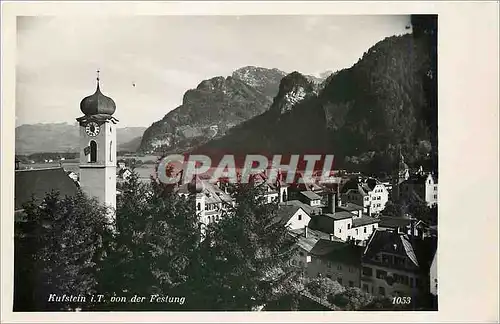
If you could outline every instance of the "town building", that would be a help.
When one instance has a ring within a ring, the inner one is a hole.
[[[349,287],[360,287],[361,259],[363,248],[352,244],[346,243],[334,235],[311,229],[306,226],[303,228],[298,228],[290,230],[290,234],[297,239],[298,253],[290,260],[290,264],[302,270],[305,275],[311,278],[318,277],[326,277],[337,281],[342,285]]]
[[[437,265],[437,249],[432,259],[432,260],[429,273],[430,279],[430,292],[433,296],[437,296],[438,294],[438,284]]]
[[[436,240],[422,240],[418,238],[412,237],[406,234],[393,231],[376,230],[370,239],[363,253],[362,260],[362,265],[361,286],[364,291],[375,295],[386,296],[404,296],[415,297],[420,294],[426,294],[429,290],[429,271],[432,258],[436,247]]]
[[[400,189],[402,198],[409,200],[415,198],[420,201],[424,202],[430,207],[435,206],[438,201],[438,184],[437,177],[431,173],[420,172],[409,177],[408,179],[401,183],[401,189]]]
[[[361,259],[363,248],[355,245],[344,242],[321,240],[310,250],[311,261],[308,265],[307,273],[310,277],[321,276],[337,281],[342,285],[346,287],[360,287]]]
[[[418,237],[424,237],[431,236],[431,231],[428,225],[424,222],[420,220],[410,218],[409,216],[397,217],[386,216],[379,217],[380,222],[378,226],[380,230],[387,230],[406,234],[411,235]],[[413,225],[413,231],[411,230]]]
[[[229,209],[234,206],[234,200],[228,193],[209,181],[201,179],[199,176],[195,176],[191,182],[177,186],[175,190],[178,195],[187,197],[191,195],[195,195],[196,212],[199,218],[200,226],[204,227],[212,223],[217,222],[224,216],[225,216]]]
[[[364,213],[370,216],[377,216],[384,208],[389,199],[389,192],[383,183],[374,178],[365,178],[361,177],[354,177],[343,185],[341,192],[341,197],[342,201],[356,204],[362,206]]]
[[[396,162],[393,168],[392,178],[391,183],[392,181],[391,192],[391,200],[395,202],[399,202],[401,198],[400,191],[400,187],[401,183],[407,180],[410,176],[409,167],[405,162],[404,157],[402,154],[401,146],[399,146],[397,151],[397,155],[395,160]]]
[[[23,205],[34,198],[35,203],[41,204],[46,196],[48,194],[53,191],[59,192],[62,197],[67,196],[74,196],[78,191],[78,185],[68,175],[63,168],[56,167],[54,168],[33,169],[15,170],[14,195],[14,202],[15,218],[17,221],[22,220],[24,208]]]
[[[117,171],[117,181],[120,182],[127,182],[130,178],[132,176],[132,172],[129,168],[125,167],[121,168],[120,167]]]
[[[277,217],[288,229],[293,230],[304,228],[309,224],[311,218],[302,206],[298,205],[290,204],[282,204],[278,206]]]
[[[378,219],[362,214],[362,208],[354,204],[344,203],[338,199],[334,198],[339,196],[333,193],[328,193],[328,200],[327,207],[323,210],[321,214],[312,215],[310,226],[313,229],[332,234],[345,242],[352,242],[358,245],[364,245],[372,233],[378,226]]]

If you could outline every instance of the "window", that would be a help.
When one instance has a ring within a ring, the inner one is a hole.
[[[349,281],[349,287],[354,287],[354,282],[353,281]]]
[[[386,254],[382,254],[382,263],[391,263],[392,256]]]
[[[109,161],[112,162],[113,160],[112,155],[113,157],[112,148],[112,141],[110,141],[109,150],[110,151],[109,154]]]
[[[368,293],[369,291],[368,285],[367,284],[363,284],[363,291]]]
[[[341,233],[341,228],[339,228],[339,233]]]
[[[375,225],[372,225],[372,231],[375,231]]]
[[[332,279],[332,276],[329,274],[328,273],[326,277],[328,277],[326,278]]]
[[[298,216],[298,220],[301,220],[302,219],[302,215],[300,213]]]
[[[337,279],[338,283],[342,285],[342,278],[340,277],[338,278]]]
[[[365,227],[363,229],[365,234],[366,232],[367,234],[367,227]]]
[[[379,287],[379,295],[384,296],[385,296],[385,288],[383,287]]]
[[[90,161],[91,163],[95,163],[97,160],[97,144],[96,142],[92,140],[90,143]]]
[[[302,251],[300,252],[299,253],[300,256],[304,256],[304,254]]]
[[[356,235],[358,235],[358,229],[356,229]]]
[[[376,278],[381,279],[385,279],[387,276],[387,272],[382,270],[376,270]]]
[[[410,277],[409,279],[410,287],[413,288],[414,286],[414,282],[413,278]]]
[[[405,262],[405,259],[401,257],[395,256],[394,257],[394,264],[397,266],[404,266]]]
[[[349,230],[351,228],[351,224],[349,224],[347,226]]]
[[[201,205],[198,201],[197,208],[197,210],[200,211],[201,209]]]
[[[354,269],[350,267],[349,268],[349,272],[352,273],[354,272]]]
[[[327,266],[329,268],[333,267],[332,266],[331,262],[328,261]]]
[[[437,199],[437,195],[434,195],[434,199]]]
[[[371,277],[373,273],[373,269],[368,267],[363,267],[362,272],[364,276],[366,276]]]
[[[340,264],[337,266],[337,270],[341,271],[342,270],[342,266]]]

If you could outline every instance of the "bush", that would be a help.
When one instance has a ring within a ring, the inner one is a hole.
[[[373,296],[362,291],[358,288],[348,288],[343,292],[329,297],[328,300],[331,303],[337,306],[341,307],[345,310],[357,310],[368,304],[373,301]]]
[[[328,278],[315,278],[306,283],[305,287],[308,292],[313,295],[323,299],[327,300],[328,296],[338,294],[344,292],[345,288],[336,281],[332,280]]]

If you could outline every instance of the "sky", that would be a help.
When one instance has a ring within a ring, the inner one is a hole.
[[[79,103],[85,97],[94,93],[96,85],[96,70],[100,70],[101,91],[115,101],[117,109],[114,115],[120,122],[118,127],[143,126],[147,127],[181,104],[184,92],[195,87],[203,80],[218,76],[228,76],[236,69],[250,65],[283,70],[288,73],[298,71],[304,74],[317,75],[326,71],[335,71],[352,66],[370,47],[387,37],[407,33],[406,26],[410,24],[410,17],[402,15],[380,16],[272,16],[261,15],[257,16],[151,16],[91,17],[45,16],[17,17],[16,110],[16,125],[42,123],[75,123],[75,118],[80,117]]]

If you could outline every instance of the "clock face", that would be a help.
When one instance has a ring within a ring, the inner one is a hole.
[[[88,136],[94,137],[98,135],[100,131],[99,125],[95,122],[91,122],[86,125],[85,130]]]

